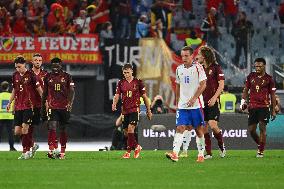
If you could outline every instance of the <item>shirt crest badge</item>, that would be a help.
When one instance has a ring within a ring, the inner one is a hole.
[[[65,79],[63,78],[61,78],[61,82],[65,82]]]
[[[211,75],[212,74],[212,70],[210,69],[208,74]]]

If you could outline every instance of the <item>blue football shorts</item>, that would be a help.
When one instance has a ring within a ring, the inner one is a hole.
[[[182,126],[180,125],[190,126],[194,126],[192,127],[196,128],[201,125],[204,125],[204,117],[201,109],[197,108],[199,109],[178,109],[176,113],[176,126]]]

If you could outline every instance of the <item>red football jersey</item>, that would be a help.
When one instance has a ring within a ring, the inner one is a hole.
[[[122,114],[128,114],[134,112],[139,112],[140,108],[140,98],[146,91],[145,92],[145,87],[142,81],[143,80],[140,80],[135,78],[130,82],[126,81],[128,80],[123,79],[118,82],[116,90],[116,94],[117,94],[121,95],[122,103]]]
[[[41,98],[37,90],[35,89],[37,88],[32,88],[30,92],[31,96],[31,99],[34,107],[40,108],[41,106]],[[36,78],[37,83],[38,82],[42,89],[43,89],[44,83],[43,81],[47,74],[47,72],[43,70],[41,70],[39,74],[35,74],[32,69],[29,71],[33,72]]]
[[[216,92],[218,88],[219,84],[218,82],[221,80],[225,80],[223,72],[220,65],[218,64],[212,64],[207,68],[204,67],[205,72],[207,77],[206,86],[205,90],[204,90],[202,95],[203,95],[204,102],[207,106],[209,100],[213,97]]]
[[[12,77],[12,82],[13,88],[15,92],[15,110],[23,110],[32,108],[33,106],[31,99],[30,91],[33,90],[35,90],[39,85],[39,83],[36,83],[36,78],[33,72],[27,70],[24,75],[21,75],[19,72],[15,72]]]
[[[52,72],[47,74],[44,80],[44,90],[47,90],[48,94],[47,99],[49,108],[54,109],[66,109],[68,104],[68,96],[70,91],[70,87],[73,87],[74,85],[72,78],[68,73],[62,71],[58,73],[54,73]]]
[[[268,107],[270,106],[270,95],[276,92],[275,84],[271,76],[266,73],[265,74],[264,76],[259,76],[257,73],[253,72],[247,76],[247,77],[245,85],[249,91],[249,109],[257,108]]]

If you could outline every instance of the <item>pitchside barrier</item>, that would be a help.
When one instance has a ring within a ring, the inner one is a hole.
[[[175,133],[175,114],[154,114],[150,122],[145,115],[141,115],[138,128],[138,136],[139,144],[145,149],[151,150],[158,149],[167,150],[172,149],[173,142],[173,138]],[[222,131],[225,144],[227,149],[256,149],[257,147],[253,140],[252,140],[248,131],[248,114],[231,113],[233,114],[221,114],[220,119],[219,126]],[[266,149],[284,149],[284,115],[277,115],[277,117],[274,121],[269,123],[267,129],[267,142]],[[191,130],[193,137],[189,149],[196,149],[196,145],[195,138],[196,134],[194,130]],[[212,148],[217,150],[217,142],[213,135],[214,134],[210,131],[212,138]],[[157,132],[154,132],[157,128],[161,130]],[[166,130],[160,131],[164,129]]]

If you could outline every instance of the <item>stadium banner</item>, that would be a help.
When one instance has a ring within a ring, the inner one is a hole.
[[[142,115],[138,126],[138,137],[139,143],[144,149],[151,150],[157,149],[168,150],[172,150],[173,142],[173,138],[175,134],[175,114],[154,114],[151,121],[148,120],[147,117]],[[258,149],[255,143],[252,139],[249,133],[248,128],[248,121],[247,114],[231,113],[233,114],[221,114],[220,119],[219,127],[221,128],[225,144],[228,150],[233,149]],[[276,119],[268,124],[267,129],[267,140],[266,149],[283,149],[284,143],[284,115],[278,115]],[[156,132],[151,129],[151,125],[164,125],[166,128],[166,130],[161,132]],[[195,139],[196,133],[192,129],[192,139],[189,148],[195,150],[196,150],[196,144]],[[211,131],[212,143],[212,149],[218,149],[217,142],[212,132]]]
[[[11,63],[14,58],[19,55],[23,55],[30,62],[34,53],[40,53],[43,57],[44,63],[48,63],[52,58],[57,57],[61,58],[64,63],[71,64],[102,64],[102,60],[101,55],[99,48],[99,39],[98,35],[94,34],[81,34],[79,35],[72,35],[60,36],[48,35],[35,37],[29,36],[18,35],[5,37],[6,36],[0,36],[0,63]]]
[[[111,105],[113,96],[115,93],[115,87],[117,83],[122,77],[122,71],[121,69],[124,64],[129,63],[133,65],[134,69],[134,74],[140,79],[142,79],[146,87],[147,94],[152,101],[157,94],[162,95],[164,99],[170,108],[174,108],[175,94],[174,96],[175,80],[175,70],[177,66],[181,61],[179,57],[175,56],[173,53],[162,39],[152,38],[142,38],[144,39],[121,40],[106,40],[106,44],[103,49],[105,80],[105,112],[111,112]]]

